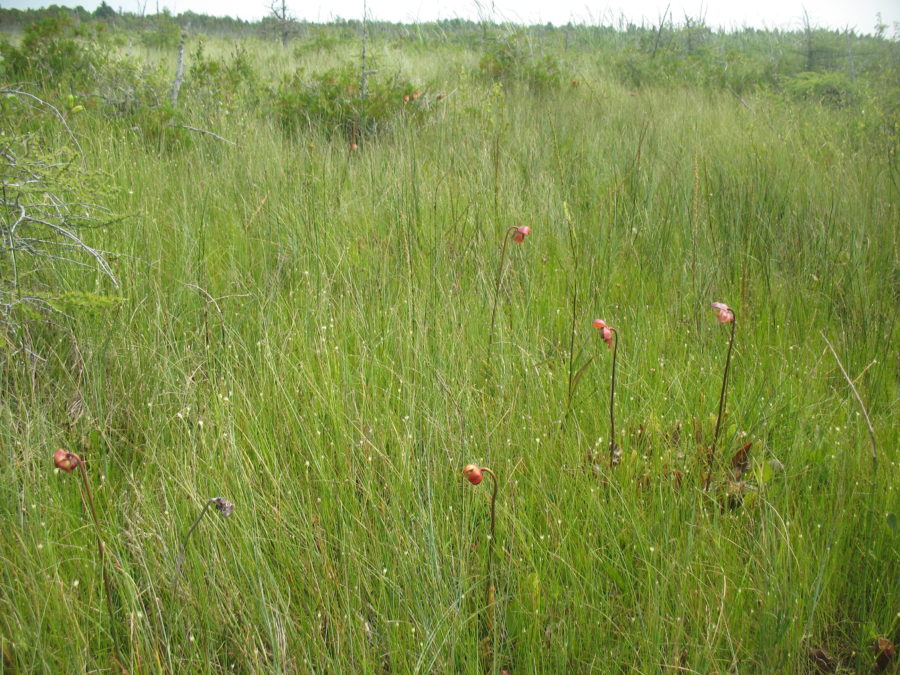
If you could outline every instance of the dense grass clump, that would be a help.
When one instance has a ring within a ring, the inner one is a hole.
[[[113,299],[89,311],[54,312],[5,337],[0,388],[0,648],[5,672],[82,672],[122,667],[131,673],[172,672],[809,672],[822,657],[846,671],[867,672],[876,664],[875,638],[899,641],[897,251],[896,119],[887,107],[862,114],[850,98],[837,105],[776,90],[658,82],[627,87],[590,54],[559,50],[559,62],[578,74],[548,89],[482,78],[483,44],[370,41],[383,81],[405,74],[390,126],[358,146],[328,124],[296,124],[286,135],[272,93],[294,73],[314,73],[296,96],[334,85],[346,94],[350,76],[333,72],[357,52],[349,39],[324,51],[212,39],[186,47],[184,96],[176,110],[140,98],[139,113],[124,113],[86,89],[67,90],[84,109],[58,107],[81,148],[77,161],[106,180],[102,207],[130,218],[84,235],[87,243],[106,254],[119,285],[93,266],[44,266],[18,283]],[[6,101],[11,134],[40,123],[47,148],[69,146],[73,138],[51,113]],[[75,452],[89,476],[106,558],[74,476],[53,475],[55,449]],[[615,439],[609,439],[611,354],[590,323],[599,316],[616,329]],[[465,484],[461,469],[491,467],[497,479],[496,536],[489,544],[491,491]],[[174,54],[140,45],[133,76],[174,65]],[[833,344],[873,422],[878,456],[874,464],[865,418],[820,332]],[[738,318],[732,350],[709,304],[726,301]],[[165,137],[149,136],[132,114],[161,115]],[[234,510],[230,518],[197,516],[218,498]],[[427,113],[413,115],[402,97],[421,90]],[[499,251],[510,228],[526,228],[529,235]],[[727,353],[731,363],[721,421],[717,419]],[[191,81],[191,52],[204,58]],[[52,86],[33,93],[58,102]],[[708,490],[704,473],[715,436]]]

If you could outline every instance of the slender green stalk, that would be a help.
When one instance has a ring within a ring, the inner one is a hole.
[[[91,515],[95,530],[97,541],[99,557],[105,593],[110,614],[110,619],[114,618],[113,610],[111,582],[108,575],[105,558],[105,545],[103,540],[99,522],[95,507],[92,493],[83,461],[79,458],[77,462],[84,489],[83,493]]]
[[[496,500],[498,492],[498,481],[496,475],[491,469],[471,464],[463,468],[463,474],[472,484],[479,485],[483,479],[482,474],[486,473],[491,476],[493,483],[490,512],[490,533],[488,541],[486,605],[487,612],[486,617],[488,639],[490,644],[489,653],[494,653],[494,610],[495,598],[494,567],[493,563],[496,520]]]

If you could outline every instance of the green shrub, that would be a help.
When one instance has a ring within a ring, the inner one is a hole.
[[[843,73],[835,71],[828,72],[802,72],[784,82],[784,90],[797,99],[806,100],[812,100],[835,107],[843,107],[854,103],[859,96],[856,87],[849,77]]]
[[[174,49],[178,46],[181,36],[181,29],[179,25],[168,16],[164,14],[158,17],[158,25],[152,30],[146,31],[141,34],[141,41],[143,45],[149,48],[164,49]]]
[[[396,74],[388,79],[368,78],[365,95],[361,95],[359,69],[351,63],[341,68],[307,76],[301,68],[284,81],[275,94],[273,105],[280,125],[290,134],[305,128],[319,127],[331,133],[341,133],[349,140],[354,141],[388,131],[398,117],[421,116],[428,109],[428,102],[411,82]]]
[[[554,56],[549,54],[540,58],[535,58],[521,46],[519,39],[515,36],[491,43],[484,52],[479,63],[479,74],[490,82],[500,82],[507,86],[519,84],[536,91],[554,89],[560,86],[562,79],[560,61]]]
[[[57,14],[46,17],[25,27],[21,47],[16,47],[7,41],[0,41],[0,57],[6,77],[14,80],[39,82],[42,88],[65,85],[82,86],[90,82],[97,70],[108,59],[100,41],[95,39],[83,40],[79,38],[96,38],[91,27],[76,27],[68,14]]]
[[[260,76],[252,65],[252,61],[245,48],[239,44],[235,46],[228,58],[210,58],[205,53],[202,39],[190,60],[191,64],[185,82],[183,94],[190,96],[196,96],[219,107],[230,109],[237,103],[242,102],[254,105],[258,103],[263,92]]]
[[[314,53],[331,52],[338,46],[339,40],[330,29],[322,28],[314,31],[309,39],[299,40],[293,51],[295,58],[301,58],[309,54]]]

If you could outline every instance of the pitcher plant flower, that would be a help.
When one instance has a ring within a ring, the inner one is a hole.
[[[492,345],[495,325],[496,314],[499,297],[508,241],[512,237],[513,241],[517,243],[523,243],[525,239],[531,232],[530,226],[525,225],[523,226],[510,226],[506,231],[501,248],[500,258],[495,285],[495,290],[490,323],[488,346]]]
[[[731,323],[731,328],[724,372],[720,394],[717,418],[713,441],[707,453],[707,464],[704,491],[709,490],[712,474],[713,465],[726,400],[731,357],[733,348],[736,324],[736,316],[734,310],[724,303],[714,301],[711,305],[719,323]]]
[[[603,319],[595,319],[592,325],[598,332],[602,340],[606,343],[607,347],[613,350],[613,357],[611,373],[610,396],[610,407],[609,411],[610,423],[610,435],[609,448],[610,462],[611,466],[617,466],[621,461],[622,452],[615,441],[615,430],[614,407],[618,337],[618,333],[615,327],[609,326]]]
[[[483,473],[481,468],[473,464],[471,464],[464,467],[463,472],[464,477],[473,485],[477,485],[481,483],[483,479]]]
[[[719,322],[722,323],[734,322],[734,311],[727,305],[720,302],[715,302],[711,304]]]

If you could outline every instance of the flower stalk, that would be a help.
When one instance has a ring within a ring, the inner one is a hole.
[[[178,580],[183,562],[186,554],[186,550],[192,534],[203,518],[210,506],[214,505],[218,513],[223,517],[229,517],[234,512],[234,504],[221,497],[214,497],[206,501],[200,513],[187,532],[176,564],[176,570],[173,579],[173,587]]]
[[[731,323],[731,329],[720,395],[716,424],[713,441],[707,453],[707,467],[704,485],[704,491],[708,491],[710,486],[716,449],[726,402],[728,381],[730,369],[730,364],[735,335],[736,321],[734,310],[723,303],[715,302],[712,306],[720,323]]]
[[[526,236],[530,234],[530,226],[510,226],[506,231],[501,248],[500,258],[495,285],[495,289],[488,340],[489,348],[493,343],[496,315],[506,255],[508,240],[512,237],[513,241],[517,243],[523,243]]]
[[[81,457],[75,453],[59,448],[54,455],[54,463],[57,468],[69,473],[78,468],[82,483],[82,499],[90,513],[96,536],[101,573],[110,621],[114,626],[115,618],[112,587],[106,563],[105,546],[100,525],[95,506],[92,492],[84,463]],[[116,640],[116,650],[118,654],[118,644]]]
[[[494,548],[496,517],[496,501],[498,490],[498,481],[495,473],[489,468],[470,464],[463,468],[464,477],[471,483],[477,485],[481,483],[485,473],[491,476],[493,483],[490,511],[490,534],[488,542],[487,577],[488,584],[487,589],[487,631],[489,638],[493,638],[495,593],[493,560],[494,556]]]

